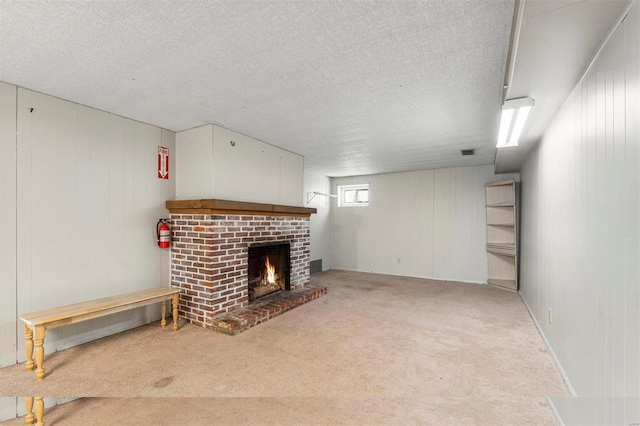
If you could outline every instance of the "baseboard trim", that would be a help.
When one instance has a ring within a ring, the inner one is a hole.
[[[520,297],[528,311],[537,329],[553,359],[560,372],[563,379],[572,397],[578,397],[565,371],[555,353],[546,336],[533,313],[531,309],[521,292],[518,293]],[[557,411],[553,408],[555,414],[557,415]]]
[[[433,277],[412,275],[404,274],[400,274],[387,272],[383,272],[368,270],[349,269],[343,268],[335,268],[331,267],[329,270],[341,271],[356,272],[368,273],[380,275],[386,275],[400,277],[414,278],[431,280],[435,281],[450,282],[473,284],[484,285],[488,285],[486,281],[475,281],[456,279],[446,279]]]
[[[545,398],[548,404],[557,421],[559,425],[560,426],[565,426],[565,424],[553,402],[551,398],[547,397]]]

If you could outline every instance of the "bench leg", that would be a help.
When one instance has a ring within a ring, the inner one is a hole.
[[[44,349],[43,345],[45,336],[45,330],[44,326],[36,326],[35,335],[35,353],[36,369],[36,373],[35,373],[37,381],[41,381],[45,374],[43,367]],[[36,401],[36,412],[37,410],[37,399]]]
[[[172,298],[172,306],[173,326],[173,331],[177,331],[178,329],[178,308],[179,294],[174,294]]]
[[[161,309],[161,326],[163,329],[166,325],[166,318],[165,320],[166,312],[166,304],[164,300],[161,303],[160,307]]]
[[[33,410],[33,406],[34,398],[32,397],[25,397],[25,403],[26,411],[25,422],[28,426],[32,424],[34,419]]]
[[[37,422],[37,426],[45,426],[45,424],[43,420],[44,404],[43,397],[35,397],[35,413]]]
[[[34,366],[33,357],[33,332],[26,324],[24,325],[25,341],[26,362],[25,366],[27,371],[32,371]]]

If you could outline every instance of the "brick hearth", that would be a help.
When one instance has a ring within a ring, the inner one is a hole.
[[[261,298],[251,303],[248,307],[234,310],[232,312],[219,315],[213,318],[213,329],[229,335],[234,335],[246,330],[265,321],[273,318],[285,312],[319,297],[323,296],[327,291],[327,287],[311,286],[307,286],[303,288],[293,291],[282,291],[271,294]]]
[[[303,288],[309,284],[309,250],[310,238],[309,215],[316,210],[295,207],[240,203],[217,200],[167,201],[167,208],[171,211],[172,231],[171,266],[171,286],[182,288],[179,306],[179,316],[194,324],[232,334],[237,333],[326,293],[326,288]],[[248,249],[251,244],[277,241],[290,242],[290,260],[291,291],[281,291],[248,304]],[[235,320],[224,324],[224,314],[230,315]],[[203,202],[215,202],[214,207],[203,208]],[[205,214],[189,214],[190,210],[196,212]]]

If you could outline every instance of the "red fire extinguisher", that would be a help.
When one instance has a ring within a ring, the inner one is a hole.
[[[170,228],[168,224],[170,223],[170,219],[160,219],[156,226],[158,247],[162,249],[170,247],[170,243],[171,237]]]

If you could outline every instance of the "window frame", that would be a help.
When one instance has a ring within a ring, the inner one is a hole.
[[[338,185],[338,207],[368,207],[370,203],[370,186],[368,182],[364,184],[358,184]],[[357,199],[357,190],[367,190],[367,202],[360,202],[356,201],[352,202],[345,202],[345,191],[355,190]]]

